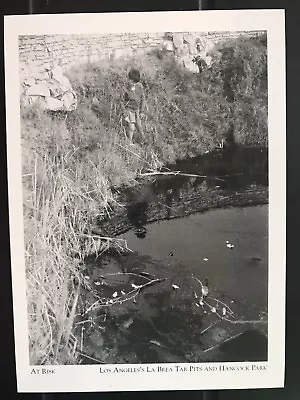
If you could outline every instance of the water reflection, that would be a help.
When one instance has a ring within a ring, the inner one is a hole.
[[[127,217],[132,226],[133,226],[135,235],[140,239],[144,239],[146,236],[147,230],[145,225],[147,224],[147,218],[148,202],[146,201],[140,201],[135,203],[127,205]]]
[[[176,217],[181,217],[195,212],[207,210],[209,208],[218,206],[235,205],[235,201],[240,201],[242,206],[252,195],[254,202],[261,190],[266,198],[266,188],[268,184],[268,155],[266,149],[242,148],[203,156],[178,162],[172,171],[182,171],[189,176],[180,175],[160,176],[152,182],[137,189],[127,190],[126,197],[128,222],[134,230],[136,236],[142,239],[146,237],[147,231],[146,224],[161,219],[167,220]],[[261,202],[258,197],[257,203]]]
[[[176,166],[168,166],[173,175],[156,176],[152,181],[135,188],[128,188],[122,192],[122,202],[126,204],[125,213],[116,216],[101,224],[107,229],[107,234],[119,235],[132,228],[139,239],[144,239],[147,235],[147,224],[159,220],[166,220],[189,215],[193,213],[205,211],[211,208],[233,206],[243,206],[255,204],[263,204],[268,202],[268,150],[264,148],[235,148],[177,162]],[[176,174],[176,170],[186,175]]]

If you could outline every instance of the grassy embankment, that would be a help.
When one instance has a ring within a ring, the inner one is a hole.
[[[66,116],[51,115],[33,107],[21,110],[21,125],[23,149],[23,171],[26,265],[28,285],[28,304],[31,364],[59,364],[76,362],[76,352],[71,350],[73,324],[80,287],[74,284],[74,276],[81,284],[83,278],[80,267],[85,256],[90,253],[105,251],[111,244],[109,238],[100,239],[89,235],[90,226],[97,216],[107,215],[117,206],[113,191],[114,187],[135,184],[138,173],[150,169],[155,170],[177,159],[200,154],[216,147],[229,126],[229,116],[234,119],[235,139],[238,143],[267,145],[266,47],[260,41],[246,40],[232,40],[222,47],[227,50],[220,53],[211,69],[195,75],[178,66],[172,57],[167,54],[157,52],[141,59],[84,65],[69,72],[69,77],[79,97],[78,109]],[[135,145],[129,149],[125,137],[120,114],[119,100],[126,78],[126,69],[129,64],[140,68],[146,92],[147,106],[143,122],[146,137],[137,137]],[[225,68],[231,73],[231,83],[235,94],[234,103],[230,103],[224,94]],[[95,96],[100,103],[96,106],[91,102]]]

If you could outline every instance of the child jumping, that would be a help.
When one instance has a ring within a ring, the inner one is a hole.
[[[126,133],[129,140],[132,144],[133,136],[135,129],[141,135],[143,135],[143,131],[142,129],[140,115],[143,111],[144,105],[144,89],[142,84],[140,81],[140,73],[138,69],[131,69],[128,74],[129,80],[123,96],[122,106],[125,125],[126,129]]]

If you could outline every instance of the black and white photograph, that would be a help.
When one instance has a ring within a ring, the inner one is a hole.
[[[76,390],[130,390],[133,383],[147,375],[147,388],[177,388],[183,375],[183,386],[200,387],[199,376],[205,377],[210,386],[238,387],[237,373],[244,374],[241,387],[263,386],[281,384],[283,378],[284,336],[284,154],[280,155],[285,146],[283,52],[273,56],[274,47],[284,52],[282,13],[263,11],[247,19],[247,11],[235,16],[231,12],[207,13],[205,18],[197,12],[177,13],[177,28],[171,13],[149,13],[147,23],[135,14],[111,15],[113,26],[101,16],[32,16],[25,18],[9,46],[6,41],[6,74],[10,55],[16,60],[11,94],[7,88],[7,100],[15,105],[7,110],[7,118],[17,125],[7,130],[10,198],[11,238],[13,283],[17,368],[25,368],[20,379],[24,391],[51,390],[64,390],[64,377],[54,368],[76,367],[73,384]],[[75,383],[87,368],[93,368],[93,377]],[[158,386],[150,379],[158,374]],[[13,16],[6,26],[16,25]],[[132,22],[122,31],[121,23]],[[102,29],[95,29],[96,17]],[[169,381],[161,386],[160,379]]]

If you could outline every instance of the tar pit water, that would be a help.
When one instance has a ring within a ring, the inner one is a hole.
[[[86,275],[90,285],[82,301],[83,314],[78,323],[77,335],[82,342],[83,363],[148,363],[234,361],[267,361],[268,225],[268,197],[267,152],[263,149],[243,149],[226,157],[222,155],[207,156],[179,163],[173,169],[173,174],[157,176],[137,188],[122,191],[124,210],[102,225],[108,234],[115,236],[129,247],[129,251],[89,259],[86,263]]]

